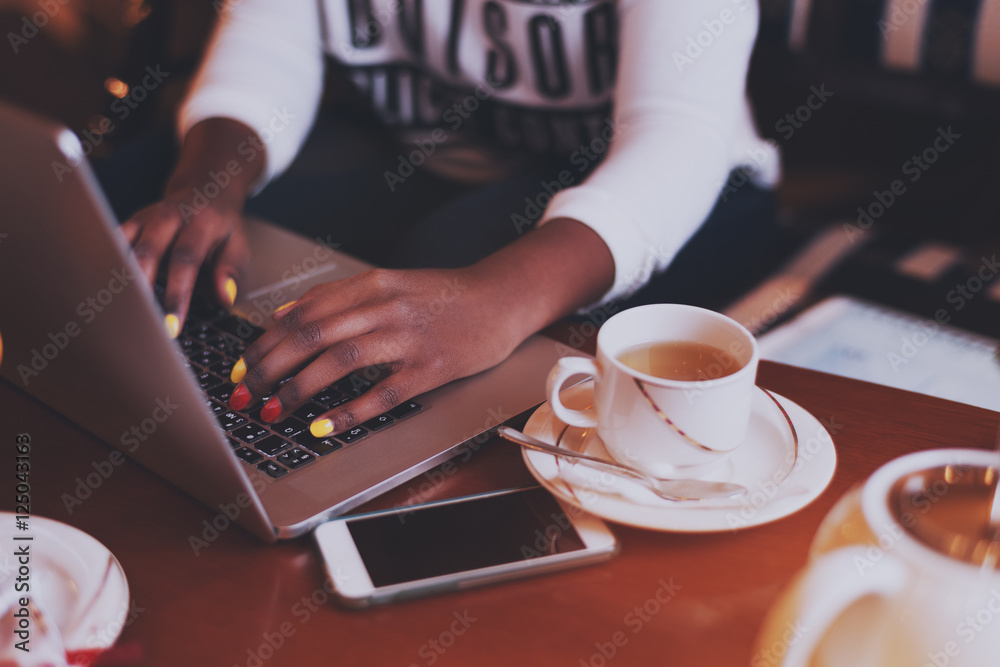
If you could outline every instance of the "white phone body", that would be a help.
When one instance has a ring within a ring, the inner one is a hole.
[[[618,552],[618,543],[604,522],[574,507],[568,508],[539,486],[493,492],[335,519],[320,525],[314,533],[336,598],[345,606],[356,608],[510,580],[607,560]]]

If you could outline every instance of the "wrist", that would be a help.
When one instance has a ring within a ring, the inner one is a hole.
[[[552,220],[469,268],[476,282],[485,286],[484,298],[494,305],[494,315],[519,342],[535,332],[600,299],[612,286],[615,272],[614,261],[608,247],[597,233],[581,222],[566,218]]]
[[[164,200],[191,207],[199,211],[209,208],[229,212],[241,212],[245,201],[245,195],[240,183],[225,178],[224,173],[207,169],[200,176],[192,173],[176,175],[170,179],[165,189]]]
[[[265,159],[262,153],[255,153],[253,159],[246,158],[240,150],[241,146],[258,139],[254,131],[237,121],[226,118],[209,118],[194,125],[184,138],[179,161],[165,188],[165,198],[187,203],[196,202],[204,206],[210,204],[214,207],[241,210],[244,202],[263,172]]]

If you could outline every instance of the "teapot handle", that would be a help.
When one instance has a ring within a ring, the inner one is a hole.
[[[808,667],[815,650],[830,627],[854,602],[868,595],[889,598],[903,591],[909,578],[907,567],[886,551],[877,551],[878,557],[872,559],[871,552],[874,547],[850,546],[823,555],[814,560],[782,596],[765,621],[752,662],[753,666],[781,664],[785,667]]]

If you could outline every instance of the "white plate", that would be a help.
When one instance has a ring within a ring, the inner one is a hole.
[[[0,593],[12,592],[19,565],[13,551],[21,545],[29,545],[29,596],[45,624],[51,623],[59,632],[52,635],[54,641],[59,635],[67,653],[97,651],[111,647],[119,636],[129,612],[129,589],[123,569],[111,552],[91,536],[73,527],[53,520],[35,516],[28,518],[28,531],[17,530],[14,513],[0,512],[0,542],[9,556],[0,556]],[[35,630],[31,636],[32,652],[41,642]],[[5,615],[10,608],[5,598]],[[32,540],[14,540],[29,536]]]
[[[754,398],[747,437],[722,466],[704,479],[742,484],[749,489],[745,497],[709,502],[663,500],[631,478],[534,450],[524,449],[523,456],[529,470],[540,483],[561,499],[607,520],[648,529],[682,532],[713,532],[739,529],[767,523],[786,516],[806,506],[821,494],[832,479],[836,466],[836,452],[830,435],[818,420],[794,402],[772,393],[787,414],[798,440],[797,445],[789,422],[765,391],[758,389]],[[537,409],[525,426],[525,432],[546,442],[605,458],[611,458],[595,430],[567,426],[555,417],[549,405],[545,403]],[[560,397],[568,407],[585,408],[593,402],[593,383],[592,379],[565,390]]]

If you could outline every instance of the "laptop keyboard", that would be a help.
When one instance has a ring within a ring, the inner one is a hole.
[[[309,431],[309,423],[318,416],[363,394],[382,376],[377,366],[362,369],[328,386],[282,421],[269,424],[260,419],[259,409],[271,396],[265,396],[248,411],[234,411],[227,404],[235,386],[229,379],[233,367],[245,350],[264,330],[197,296],[192,302],[188,318],[177,340],[185,361],[205,395],[206,403],[227,435],[235,456],[245,463],[275,478],[283,477],[343,448],[354,444],[423,410],[424,406],[413,400],[407,401],[389,411],[347,431],[317,439]]]

